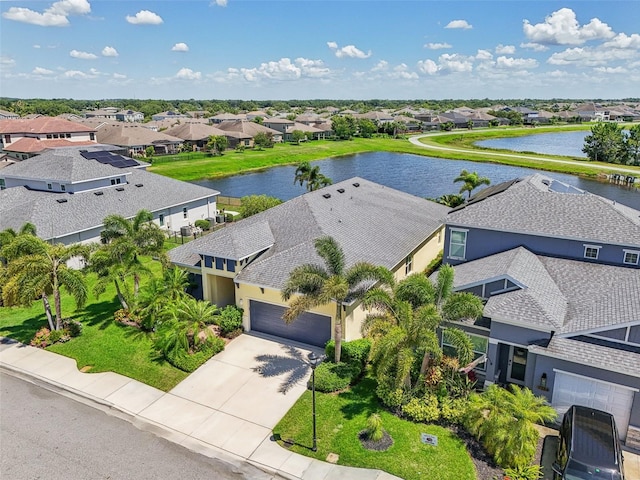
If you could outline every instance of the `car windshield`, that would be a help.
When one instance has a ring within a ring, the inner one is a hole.
[[[573,461],[570,461],[565,471],[564,476],[565,480],[620,480],[622,479],[621,475],[617,472],[612,471],[608,469],[604,470],[577,462]]]

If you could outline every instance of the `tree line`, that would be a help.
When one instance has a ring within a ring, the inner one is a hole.
[[[591,128],[591,133],[585,137],[584,145],[582,150],[591,161],[596,161],[626,165],[640,165],[640,124],[632,126],[627,130],[622,126],[613,122],[599,122]]]

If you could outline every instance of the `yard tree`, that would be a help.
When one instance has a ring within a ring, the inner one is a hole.
[[[370,138],[378,131],[378,127],[375,122],[370,119],[362,118],[357,120],[357,126],[359,135],[364,138]]]
[[[250,195],[241,198],[240,213],[243,218],[246,218],[283,203],[280,199],[262,194],[263,195]]]
[[[460,190],[460,194],[463,194],[466,190],[469,199],[472,191],[481,185],[490,185],[490,179],[486,177],[479,176],[477,172],[468,172],[466,169],[461,171],[460,175],[454,179],[454,183],[463,182],[463,185]]]
[[[370,285],[375,282],[392,283],[392,274],[388,270],[366,262],[359,262],[346,269],[345,258],[343,250],[334,238],[327,236],[316,239],[314,243],[317,254],[323,260],[324,265],[310,263],[301,265],[293,269],[282,291],[282,299],[289,302],[289,307],[283,315],[283,320],[287,323],[292,323],[304,312],[315,307],[335,302],[335,327],[334,331],[335,349],[335,362],[339,364],[341,357],[342,329],[343,321],[343,305],[345,301],[361,299]]]
[[[6,273],[7,280],[3,287],[3,301],[5,305],[28,305],[38,298],[42,299],[44,308],[51,330],[61,330],[63,321],[61,298],[61,289],[65,290],[74,298],[77,308],[81,308],[87,300],[87,289],[84,273],[68,266],[67,262],[75,257],[88,258],[88,247],[81,245],[66,246],[60,243],[52,245],[33,235],[19,235],[10,244],[3,248],[3,254],[9,261]],[[55,323],[52,318],[50,304],[48,298],[53,295],[54,303]]]
[[[291,134],[292,136],[292,141],[298,144],[299,144],[304,140],[307,138],[305,134],[302,130],[293,130]]]
[[[226,136],[222,135],[211,135],[208,139],[207,145],[207,149],[213,153],[213,155],[223,155],[228,145],[228,140]]]
[[[258,149],[269,148],[273,147],[274,145],[273,135],[269,132],[258,132],[254,137],[254,144]]]
[[[295,171],[294,184],[299,183],[301,186],[306,184],[306,191],[314,191],[318,189],[332,184],[332,180],[321,173],[320,172],[320,166],[311,166],[310,163],[305,161],[299,164]]]
[[[335,134],[338,139],[350,139],[356,134],[357,130],[357,125],[356,120],[353,116],[349,115],[336,115],[331,118],[332,128]]]
[[[627,140],[628,151],[629,157],[629,163],[636,166],[640,165],[640,124],[637,124],[629,129],[629,134]]]
[[[145,148],[145,157],[147,158],[151,158],[153,157],[155,153],[155,149],[154,147],[150,145]]]
[[[591,128],[591,133],[585,137],[583,149],[582,150],[590,160],[611,163],[626,164],[630,157],[626,137],[621,126],[613,122],[599,122]]]

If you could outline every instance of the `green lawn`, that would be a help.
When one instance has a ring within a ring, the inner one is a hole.
[[[318,452],[311,451],[312,441],[312,399],[310,391],[306,391],[298,401],[272,431],[281,445],[293,443],[290,449],[298,453],[324,461],[329,453],[339,454],[339,464],[357,467],[380,469],[407,480],[431,478],[441,480],[474,480],[476,476],[474,466],[463,442],[446,428],[434,425],[417,424],[399,418],[386,411],[379,403],[375,395],[375,380],[366,378],[350,390],[339,394],[316,393]],[[381,415],[384,429],[392,436],[394,443],[387,451],[381,452],[367,450],[360,443],[358,435],[366,426],[366,421],[369,415],[376,412]],[[432,446],[421,443],[421,432],[438,436],[438,446]]]
[[[116,323],[113,318],[113,314],[119,307],[113,286],[109,287],[105,293],[97,300],[91,291],[96,278],[89,274],[88,279],[90,292],[88,302],[82,310],[76,311],[72,298],[63,294],[62,307],[64,316],[81,320],[84,326],[82,335],[67,342],[50,346],[48,350],[76,359],[79,368],[87,367],[90,373],[110,371],[124,375],[165,391],[169,390],[186,377],[187,373],[175,368],[158,355],[153,348],[150,335],[135,328]],[[38,329],[48,326],[41,301],[36,301],[29,307],[0,307],[0,336],[5,336],[28,344]],[[159,263],[149,262],[155,272],[159,275]]]

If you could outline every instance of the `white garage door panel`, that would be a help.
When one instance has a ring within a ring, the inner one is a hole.
[[[623,386],[591,379],[583,376],[556,371],[553,391],[552,406],[562,415],[572,405],[580,405],[605,411],[611,413],[615,418],[621,440],[625,440],[629,421],[630,413],[635,391]]]

